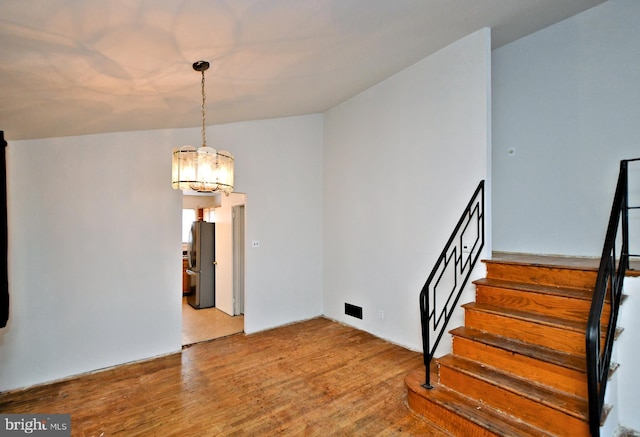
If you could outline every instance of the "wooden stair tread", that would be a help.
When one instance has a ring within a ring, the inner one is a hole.
[[[577,332],[586,332],[586,322],[570,320],[557,317],[510,309],[487,304],[473,302],[461,305],[466,309],[479,311],[498,315],[526,321],[543,325],[551,326]]]
[[[563,287],[511,281],[491,278],[483,278],[472,282],[476,285],[498,288],[511,289],[527,292],[565,297],[583,300],[591,301],[593,290],[589,288],[567,287]]]
[[[534,293],[584,300],[589,302],[592,300],[593,288],[569,287],[556,286],[528,283],[491,278],[481,278],[472,282],[477,286],[485,286]],[[629,296],[623,293],[620,297],[622,306]],[[605,295],[605,302],[610,302],[610,294]]]
[[[555,255],[541,255],[504,252],[493,252],[491,259],[481,260],[485,263],[504,264],[520,265],[530,267],[541,267],[576,270],[591,271],[598,271],[600,259],[591,257],[575,257]]]
[[[475,329],[463,326],[449,331],[452,335],[461,337],[508,351],[512,353],[522,355],[581,372],[586,372],[586,361],[584,356],[559,351],[549,348],[505,337]]]
[[[577,258],[524,255],[504,254],[498,258],[495,254],[492,260],[484,260],[487,270],[487,277],[499,279],[548,285],[587,288],[594,288],[598,271],[598,263],[593,260]]]
[[[458,392],[434,382],[432,383],[434,388],[429,390],[421,386],[425,376],[422,371],[414,371],[405,376],[405,383],[409,390],[424,398],[481,427],[499,436],[516,436],[520,437],[531,436],[551,436],[542,430],[503,413],[483,403],[463,395]],[[432,374],[432,380],[436,380],[437,374]]]
[[[451,368],[498,387],[534,401],[584,421],[588,421],[588,400],[539,385],[530,382],[469,360],[452,355],[446,355],[437,359],[439,364]]]
[[[527,266],[535,266],[553,268],[560,268],[590,271],[597,271],[599,267],[600,258],[594,257],[580,257],[557,255],[529,254],[512,252],[505,252],[493,251],[491,259],[483,259],[482,262],[487,263],[492,263],[513,264]],[[629,259],[630,266],[626,271],[626,276],[635,277],[640,276],[640,259],[636,258]]]

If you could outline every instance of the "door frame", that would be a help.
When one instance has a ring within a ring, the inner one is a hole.
[[[233,310],[234,316],[244,314],[245,300],[245,208],[245,204],[232,206],[232,221],[233,243]]]

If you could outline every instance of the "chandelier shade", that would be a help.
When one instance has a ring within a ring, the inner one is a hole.
[[[234,187],[234,159],[230,152],[224,150],[218,151],[206,145],[205,128],[205,102],[204,71],[209,68],[209,63],[205,61],[199,61],[193,64],[193,69],[202,73],[201,87],[202,91],[202,145],[198,148],[188,145],[174,148],[172,154],[172,189],[191,190],[202,192],[214,192],[219,191],[228,194],[232,192]]]
[[[172,185],[173,189],[187,190],[191,190],[192,185],[197,182],[196,174],[197,168],[197,152],[195,147],[187,145],[173,149],[172,160]]]
[[[172,185],[174,189],[208,192],[220,191],[228,194],[233,191],[234,183],[234,157],[227,151],[219,151],[207,146],[197,148],[187,145],[173,149],[172,166]]]

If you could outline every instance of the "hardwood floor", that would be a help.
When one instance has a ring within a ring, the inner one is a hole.
[[[444,436],[442,432],[411,413],[406,406],[406,391],[403,380],[408,371],[422,368],[422,355],[391,344],[367,333],[321,318],[250,335],[242,334],[193,345],[176,354],[86,375],[65,381],[17,392],[0,394],[0,413],[17,413],[72,414],[72,436],[176,436],[341,435],[405,435]]]

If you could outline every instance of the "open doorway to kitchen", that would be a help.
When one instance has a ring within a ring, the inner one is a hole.
[[[245,268],[244,235],[245,221],[244,208],[246,201],[246,195],[242,193],[232,193],[227,196],[219,193],[203,195],[195,193],[183,195],[183,231],[182,342],[183,346],[239,333],[244,331],[244,276]],[[198,289],[199,294],[213,293],[212,305],[194,305],[194,296],[196,284],[198,276],[197,268],[190,269],[190,264],[196,264],[190,261],[192,236],[190,231],[193,221],[200,221],[214,223],[214,235],[211,240],[203,243],[213,245],[215,254],[213,262],[214,280],[213,288]]]

